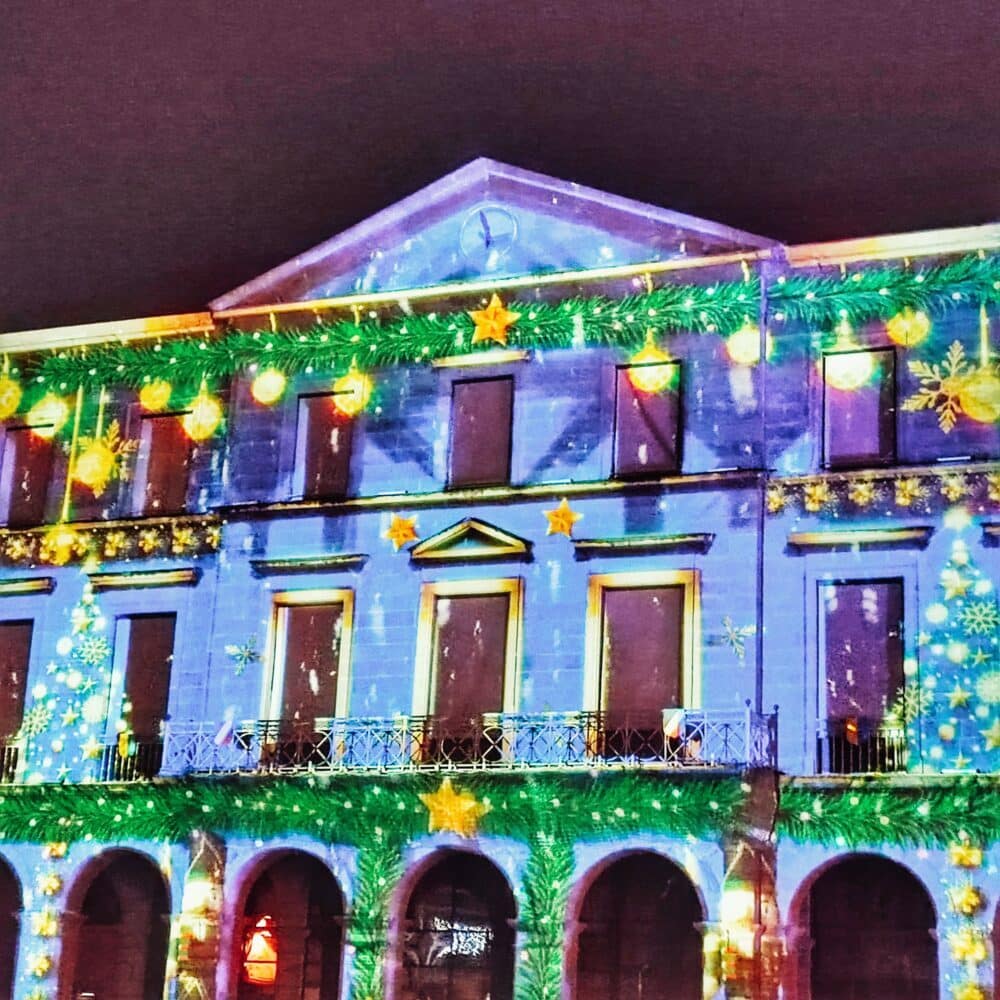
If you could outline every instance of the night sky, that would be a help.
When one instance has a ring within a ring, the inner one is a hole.
[[[1000,216],[1000,68],[997,5],[985,0],[773,0],[620,0],[569,2],[270,0],[7,0],[0,31],[0,331],[196,310],[212,298],[377,211],[480,154],[791,242],[997,221]]]

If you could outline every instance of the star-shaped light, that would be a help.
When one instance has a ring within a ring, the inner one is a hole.
[[[490,341],[506,346],[508,335],[508,327],[512,325],[520,318],[520,314],[506,309],[498,295],[494,293],[485,309],[470,311],[470,315],[475,325],[475,329],[472,340],[472,344]]]
[[[970,881],[961,885],[947,890],[947,894],[951,911],[965,916],[974,916],[982,906],[984,901],[981,893]]]
[[[543,512],[548,521],[546,535],[562,534],[571,539],[573,527],[584,515],[571,510],[567,498],[563,498],[557,508]]]
[[[946,695],[948,699],[950,708],[961,708],[966,707],[971,697],[972,692],[962,688],[960,683],[956,682],[955,687],[950,691]]]
[[[65,858],[68,850],[68,844],[65,842],[49,842],[43,847],[42,852],[43,857],[47,859],[60,859]]]
[[[973,656],[972,662],[974,666],[979,666],[986,662],[990,659],[989,655],[982,648],[978,648],[976,652]]]
[[[988,752],[995,749],[1000,749],[1000,715],[993,720],[992,725],[988,728],[980,731],[986,741],[986,748]]]
[[[41,876],[38,881],[38,888],[41,893],[46,896],[56,896],[62,891],[63,883],[61,876],[57,873],[53,872],[49,872]]]
[[[95,760],[100,758],[103,750],[102,745],[96,741],[92,736],[81,746],[82,755],[85,760]]]
[[[44,938],[51,938],[57,936],[59,927],[58,919],[55,913],[51,909],[46,909],[33,915],[32,924],[32,931],[36,936]]]
[[[960,751],[953,761],[953,767],[958,770],[964,770],[971,763],[971,759],[967,757]]]
[[[73,726],[79,718],[79,713],[73,706],[67,708],[61,717],[62,725],[67,728]]]
[[[415,530],[416,517],[408,518],[393,513],[391,519],[390,526],[382,536],[393,543],[394,549],[398,552],[402,546],[409,542],[417,540],[419,536]]]
[[[953,866],[963,868],[979,868],[983,862],[983,852],[981,848],[966,841],[961,841],[950,845],[948,850],[949,860]]]
[[[931,641],[931,634],[925,631],[922,631],[918,633],[917,642],[919,646],[924,646],[928,645]]]
[[[481,802],[469,791],[456,791],[453,787],[450,778],[445,777],[436,792],[420,794],[420,798],[429,811],[429,832],[442,831],[452,831],[463,837],[470,837],[475,834],[480,820],[492,807],[487,803]]]
[[[947,568],[942,571],[940,579],[945,591],[944,598],[948,600],[958,597],[965,596],[966,592],[971,584],[971,581],[963,577],[957,570]]]

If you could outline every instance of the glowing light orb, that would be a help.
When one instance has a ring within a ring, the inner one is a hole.
[[[853,391],[859,389],[870,381],[874,372],[874,360],[870,351],[847,351],[825,355],[824,371],[826,382],[833,387],[842,391]]]
[[[658,393],[669,387],[676,377],[677,367],[671,363],[671,357],[656,345],[653,330],[648,330],[644,346],[629,360],[628,377],[632,385],[640,391],[649,394]]]
[[[907,307],[895,315],[886,322],[886,331],[890,339],[895,343],[904,347],[916,346],[927,338],[931,329],[931,320],[925,312]]]
[[[1000,420],[1000,378],[989,369],[983,368],[969,375],[964,381],[959,392],[958,401],[964,413],[974,421],[982,423],[993,423]]]
[[[165,409],[169,403],[172,393],[172,385],[167,381],[158,379],[144,385],[139,393],[139,400],[142,407],[149,412],[159,412]]]
[[[749,366],[756,365],[760,360],[760,331],[758,326],[747,318],[742,326],[730,335],[726,342],[727,353],[734,363]],[[772,346],[772,338],[769,332],[765,334],[765,344],[766,356],[770,357]]]
[[[274,368],[268,368],[256,375],[251,385],[251,394],[255,401],[263,405],[272,405],[280,399],[286,389],[286,378],[284,374]]]
[[[65,424],[69,418],[70,412],[69,404],[59,396],[49,393],[31,407],[28,413],[28,421],[33,427],[33,433],[39,437],[49,439],[53,437]]]
[[[0,420],[6,419],[15,414],[20,405],[23,394],[21,384],[7,375],[2,375],[0,379]]]
[[[335,380],[332,387],[335,395],[333,399],[335,407],[346,416],[354,416],[364,410],[370,399],[373,387],[372,380],[365,374],[359,371],[353,361],[350,368],[346,374]]]
[[[934,603],[929,606],[926,611],[926,617],[929,622],[933,624],[942,624],[948,619],[948,611],[946,605],[939,603]]]
[[[84,720],[88,723],[93,724],[97,724],[103,721],[106,703],[106,696],[96,695],[92,695],[83,702],[81,713]]]
[[[221,403],[217,398],[208,393],[207,389],[203,386],[199,393],[191,403],[189,410],[182,418],[182,426],[187,435],[194,441],[202,441],[212,436],[218,428],[223,418],[223,412]]]
[[[115,455],[107,445],[99,441],[91,443],[78,457],[74,467],[74,478],[93,492],[96,497],[100,495],[113,475],[116,461]]]

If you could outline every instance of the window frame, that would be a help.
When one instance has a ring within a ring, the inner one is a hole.
[[[685,424],[684,419],[684,363],[680,358],[666,361],[641,364],[622,363],[614,365],[614,376],[612,408],[611,471],[611,478],[620,481],[631,481],[668,476],[680,476],[683,469]],[[661,394],[668,391],[675,396],[676,421],[673,431],[675,457],[674,468],[670,470],[655,469],[650,471],[620,472],[617,466],[617,456],[620,432],[619,409],[619,387],[621,377],[628,378],[627,372],[633,369],[654,367],[655,366],[671,366],[677,370],[673,388],[661,390]]]
[[[682,708],[694,710],[701,707],[702,692],[700,571],[696,569],[634,571],[594,574],[588,578],[587,612],[585,634],[585,648],[583,712],[602,712],[606,704],[608,674],[604,663],[604,607],[603,594],[606,589],[639,589],[682,585],[684,589],[683,617],[684,629],[681,646],[681,676],[680,681]]]
[[[343,491],[311,494],[306,491],[309,426],[308,407],[302,406],[305,400],[323,398],[329,399],[331,406],[335,409],[334,398],[339,395],[350,395],[317,387],[313,390],[301,391],[295,395],[295,410],[290,487],[290,494],[293,499],[319,502],[328,501],[335,502],[345,499],[351,495],[353,464],[355,452],[355,437],[358,432],[358,414],[352,415],[342,414],[343,422],[350,427],[350,440],[346,462]],[[304,410],[308,416],[303,423]]]
[[[10,516],[14,490],[17,477],[16,470],[12,471],[9,482],[4,482],[3,473],[7,466],[6,459],[9,436],[11,432],[32,432],[42,428],[52,428],[53,424],[20,422],[15,424],[0,427],[0,526],[17,530],[39,527],[45,524],[48,520],[53,490],[59,467],[59,458],[54,427],[52,436],[36,435],[46,442],[49,450],[48,469],[45,487],[45,494],[40,503],[41,511],[39,518],[29,524],[10,525]]]
[[[447,469],[445,478],[447,490],[476,489],[508,486],[512,485],[513,479],[514,430],[515,420],[515,404],[517,392],[517,383],[513,373],[484,375],[463,375],[449,380]],[[476,483],[456,482],[453,475],[453,466],[456,437],[455,430],[455,411],[456,407],[455,392],[456,386],[501,381],[510,383],[510,414],[508,426],[508,440],[506,452],[506,476],[502,479]]]
[[[341,605],[341,633],[337,664],[337,687],[331,718],[349,718],[351,687],[351,656],[354,626],[354,612],[355,592],[352,588],[314,588],[276,592],[272,595],[271,610],[266,649],[267,653],[261,693],[259,720],[264,721],[283,721],[281,714],[285,676],[285,657],[287,653],[287,619],[286,608],[316,605]]]
[[[190,410],[171,411],[151,413],[138,412],[138,447],[135,457],[134,468],[131,485],[131,498],[130,509],[134,517],[146,518],[183,516],[191,511],[191,481],[196,449],[199,444],[187,438],[188,455],[186,480],[183,504],[179,510],[148,510],[147,488],[149,481],[149,467],[152,454],[152,441],[144,448],[144,429],[147,425],[152,428],[152,421],[171,419],[181,422]]]
[[[897,351],[893,346],[860,346],[856,349],[824,351],[821,355],[821,411],[819,424],[820,434],[821,465],[824,470],[844,471],[868,468],[889,468],[900,464],[899,447],[899,383]],[[887,355],[891,360],[891,370],[888,381],[892,404],[891,439],[888,457],[858,457],[843,461],[831,460],[828,444],[828,392],[830,388],[826,372],[827,359],[834,356],[853,355],[858,354]]]
[[[512,713],[518,711],[521,690],[524,582],[522,577],[438,581],[424,582],[421,587],[411,712],[414,717],[429,717],[435,704],[438,666],[435,662],[434,649],[436,629],[435,609],[438,597],[485,596],[505,594],[509,597],[503,684],[503,713]]]

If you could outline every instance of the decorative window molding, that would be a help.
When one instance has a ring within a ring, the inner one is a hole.
[[[281,557],[266,559],[250,559],[251,573],[258,578],[281,575],[290,575],[337,571],[353,571],[361,569],[370,557],[365,553],[334,553],[315,556],[291,557]]]
[[[608,557],[648,554],[663,552],[692,552],[704,554],[711,548],[715,538],[715,533],[702,532],[668,535],[641,535],[601,538],[584,538],[572,540],[577,560],[584,560],[601,556]]]
[[[56,584],[55,578],[50,576],[18,578],[0,581],[0,597],[19,596],[37,594],[49,594],[54,591]]]
[[[926,548],[935,529],[931,526],[913,526],[915,527],[836,530],[808,532],[791,532],[788,536],[788,547],[801,551],[841,549],[846,548],[894,548],[901,547]]]
[[[526,350],[490,350],[439,358],[432,360],[431,365],[435,368],[462,368],[492,366],[526,361],[530,360],[530,352]]]
[[[440,562],[466,562],[505,559],[531,560],[532,542],[476,518],[467,518],[420,542],[410,550],[410,561],[417,564]]]
[[[184,567],[172,569],[140,571],[90,573],[89,578],[94,592],[129,589],[159,588],[173,586],[196,586],[202,574],[198,567]]]

